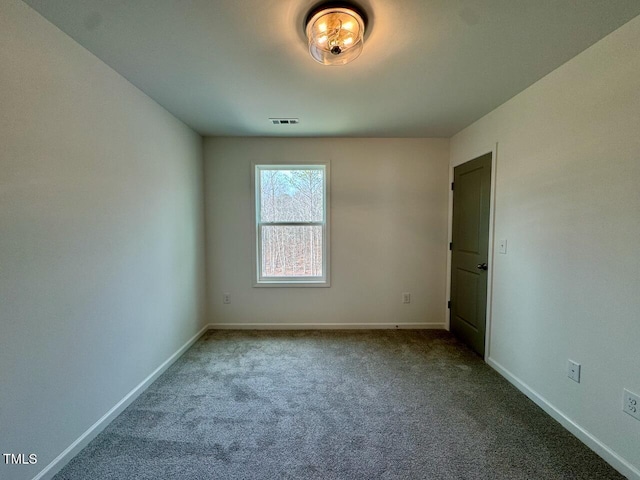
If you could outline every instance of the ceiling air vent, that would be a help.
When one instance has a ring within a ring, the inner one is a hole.
[[[269,118],[269,121],[275,125],[294,125],[299,123],[299,119],[297,118]]]

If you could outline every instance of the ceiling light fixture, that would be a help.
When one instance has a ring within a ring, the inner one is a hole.
[[[321,4],[309,12],[305,22],[310,54],[317,62],[326,65],[344,65],[357,58],[363,49],[364,32],[366,24],[366,16],[362,10],[350,2],[331,2]]]

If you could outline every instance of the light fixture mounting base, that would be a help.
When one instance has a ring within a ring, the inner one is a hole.
[[[352,10],[360,16],[366,29],[368,22],[368,18],[365,10],[358,4],[354,2],[346,0],[347,1],[323,1],[316,4],[311,8],[304,21],[303,29],[306,33],[307,26],[314,15],[324,10],[336,8],[343,8]]]

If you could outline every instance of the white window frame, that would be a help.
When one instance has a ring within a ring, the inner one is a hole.
[[[326,161],[316,162],[298,162],[292,163],[282,161],[273,163],[265,162],[252,162],[251,171],[252,214],[253,238],[253,287],[330,287],[330,162]],[[315,168],[324,170],[324,198],[323,218],[322,222],[260,222],[260,170],[285,170],[306,169]],[[317,225],[323,227],[322,243],[323,247],[322,264],[322,276],[313,277],[303,276],[269,277],[262,277],[261,258],[262,245],[260,233],[262,226],[312,226]]]

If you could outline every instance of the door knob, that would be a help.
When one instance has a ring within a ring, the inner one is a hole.
[[[488,271],[488,265],[486,263],[482,263],[477,265],[477,269],[486,271],[487,269]]]

